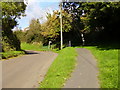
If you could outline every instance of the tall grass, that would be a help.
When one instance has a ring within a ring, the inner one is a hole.
[[[71,47],[67,47],[69,48],[66,48],[60,51],[58,56],[52,64],[49,69],[44,79],[40,85],[40,88],[61,88],[64,84],[65,81],[69,78],[71,73],[75,67],[76,59],[76,57],[77,53],[75,49]]]

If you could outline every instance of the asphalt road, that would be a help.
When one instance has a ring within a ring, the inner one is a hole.
[[[4,61],[2,61],[2,88],[35,88],[39,87],[39,84],[37,84],[43,80],[46,73],[49,67],[53,61],[57,56],[57,54],[49,51],[40,52],[26,51],[30,53],[27,55],[22,56],[8,60]]]
[[[77,60],[77,65],[74,71],[71,76],[66,82],[64,88],[94,88],[98,89],[100,86],[99,87],[99,82],[97,77],[99,72],[98,71],[96,60],[90,51],[84,48],[77,48],[78,55]]]

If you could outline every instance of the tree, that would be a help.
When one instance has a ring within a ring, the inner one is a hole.
[[[14,35],[11,29],[13,29],[17,24],[17,23],[16,19],[19,18],[20,20],[21,16],[25,16],[24,11],[25,13],[26,4],[25,6],[24,2],[0,2],[1,5],[2,3],[2,51],[18,50],[20,50],[20,43],[16,36]]]
[[[31,43],[36,42],[40,43],[44,41],[44,38],[41,33],[42,32],[41,27],[41,23],[40,25],[39,19],[32,19],[30,22],[29,29],[26,33],[25,37],[26,35],[26,39],[27,43]]]
[[[81,30],[79,31],[85,34],[85,37],[88,43],[94,42],[95,43],[99,43],[108,41],[112,40],[110,41],[116,41],[114,40],[118,41],[118,30],[117,28],[119,27],[118,23],[119,25],[120,15],[119,17],[120,11],[120,2],[64,2],[63,6],[64,10],[71,14],[73,18],[73,23],[76,23],[78,22],[79,24],[80,25],[76,24],[76,26],[73,24],[73,27],[76,27],[76,28],[80,26],[81,25],[83,25],[83,28],[77,29]],[[86,13],[84,14],[86,15],[82,16],[82,12]]]
[[[53,15],[48,13],[47,16],[47,21],[46,22],[42,24],[42,31],[43,29],[42,34],[45,38],[46,36],[46,38],[49,42],[50,39],[53,43],[58,43],[59,45],[60,39],[60,19],[59,15],[60,17],[60,12],[59,11],[55,11],[54,10]],[[63,33],[65,33],[71,31],[71,24],[72,20],[71,19],[71,15],[64,11],[62,11],[63,25]]]
[[[110,41],[113,42],[113,41],[117,41],[118,43],[118,29],[116,29],[120,26],[118,25],[120,18],[119,13],[120,15],[120,2],[97,2],[95,3],[83,3],[83,5],[82,6],[86,13],[87,21],[86,25],[90,27],[89,28],[85,30],[90,30],[89,36],[90,35],[88,38],[93,37],[92,40],[93,42],[98,43],[108,42],[107,43]]]
[[[16,30],[18,31],[14,31],[14,33],[20,41],[21,42],[26,42],[26,37],[25,39],[26,32],[24,32],[21,30]]]

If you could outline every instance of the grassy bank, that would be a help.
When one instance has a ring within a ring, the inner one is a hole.
[[[21,49],[26,50],[30,50],[41,51],[45,51],[49,50],[47,46],[38,45],[25,43],[21,43]]]
[[[104,49],[100,49],[96,47],[83,47],[89,49],[91,51],[95,57],[96,57],[99,69],[99,76],[100,84],[101,88],[118,88],[118,49],[110,49],[106,50]]]
[[[24,50],[29,50],[42,51],[48,51],[49,50],[47,46],[43,46],[39,45],[35,44],[37,45],[34,44],[22,43],[21,44],[21,49]],[[0,59],[7,59],[13,57],[14,57],[25,54],[25,52],[23,51],[10,51],[8,52],[4,52],[0,53],[1,54]]]
[[[2,59],[6,59],[18,56],[18,55],[22,55],[26,53],[23,51],[10,51],[8,52],[3,52],[1,53],[2,57]]]
[[[75,49],[71,47],[67,47],[69,48],[66,48],[60,51],[58,56],[52,64],[49,69],[44,79],[40,85],[40,88],[61,88],[64,84],[65,81],[69,78],[71,73],[75,67],[76,61],[76,59],[77,53]]]

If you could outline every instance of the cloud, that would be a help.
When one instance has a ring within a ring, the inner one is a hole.
[[[62,2],[62,0],[28,0],[29,3],[34,2]]]
[[[32,18],[39,18],[40,19],[41,17],[41,23],[46,21],[46,16],[47,12],[52,14],[53,12],[53,10],[57,10],[58,8],[58,4],[60,3],[56,2],[56,1],[56,0],[44,0],[44,3],[43,0],[28,0],[28,2],[25,13],[26,13],[27,16],[26,17],[22,17],[19,21],[18,19],[19,24],[19,28],[20,27],[23,29],[28,26],[29,26],[29,23]],[[48,3],[47,1],[48,1],[49,1]],[[52,1],[51,3],[50,1]],[[53,1],[55,1],[54,3]]]

